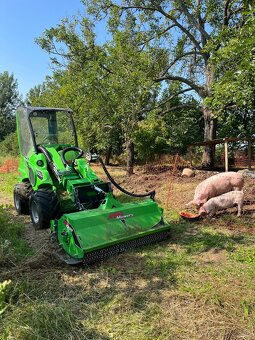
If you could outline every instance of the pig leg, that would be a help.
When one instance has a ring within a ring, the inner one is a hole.
[[[208,217],[212,218],[216,213],[218,209],[217,208],[213,208],[208,215]]]
[[[242,213],[243,203],[243,201],[242,201],[238,203],[238,212],[237,217],[240,217]]]

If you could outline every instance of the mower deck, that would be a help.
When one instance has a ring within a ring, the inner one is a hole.
[[[69,255],[76,260],[90,263],[95,261],[87,259],[109,257],[105,254],[109,251],[115,253],[122,252],[122,249],[128,249],[132,246],[139,243],[138,239],[141,239],[142,244],[150,243],[151,241],[167,237],[170,226],[162,219],[162,210],[158,207],[157,203],[149,199],[138,203],[126,203],[116,208],[108,209],[98,208],[98,209],[82,211],[63,215],[55,224],[53,230],[57,231],[57,238],[60,245],[65,251]]]

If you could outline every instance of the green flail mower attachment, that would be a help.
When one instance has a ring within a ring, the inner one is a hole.
[[[14,187],[14,201],[17,212],[23,214],[29,213],[33,224],[36,229],[46,228],[50,226],[53,238],[55,238],[65,254],[64,259],[69,264],[83,263],[89,264],[131,248],[154,242],[161,241],[169,236],[170,226],[164,219],[162,210],[154,200],[155,191],[143,194],[134,194],[127,191],[118,185],[110,175],[101,158],[97,154],[84,153],[78,146],[76,133],[71,110],[49,108],[27,107],[20,107],[17,111],[17,128],[21,159],[19,168],[21,182]],[[127,195],[142,198],[140,202],[121,203],[113,196],[112,184]],[[110,182],[104,182],[96,176],[89,164],[98,160]]]

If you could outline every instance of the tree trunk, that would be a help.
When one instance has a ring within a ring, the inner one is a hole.
[[[212,112],[208,108],[204,107],[203,113],[204,117],[204,141],[210,141],[216,138],[216,131],[217,121],[215,117],[214,119]],[[203,154],[202,163],[202,167],[205,168],[210,168],[214,167],[215,149],[215,145],[207,145],[209,146],[205,146]]]
[[[204,106],[203,110],[204,122],[204,141],[210,141],[216,138],[216,134],[217,120],[214,116],[212,111],[205,105]],[[202,163],[202,167],[205,168],[210,168],[214,167],[215,151],[215,145],[207,145],[209,146],[205,146],[203,154]],[[211,87],[213,83],[215,77],[213,68],[206,64],[206,68],[205,72],[206,76],[205,97],[210,97],[211,93]]]
[[[107,167],[110,163],[110,160],[112,152],[112,147],[111,145],[108,149],[107,147],[105,158],[105,165],[107,165]]]
[[[127,173],[129,176],[135,173],[133,171],[134,161],[134,145],[132,140],[128,140],[127,143]]]

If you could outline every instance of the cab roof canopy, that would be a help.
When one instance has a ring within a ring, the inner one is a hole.
[[[72,110],[68,108],[58,108],[42,107],[24,106],[19,106],[17,109],[17,111],[18,115],[21,111],[27,118],[29,116],[31,112],[36,111],[41,111],[45,112],[50,111],[48,112],[57,111],[63,111],[67,112],[72,113]]]

